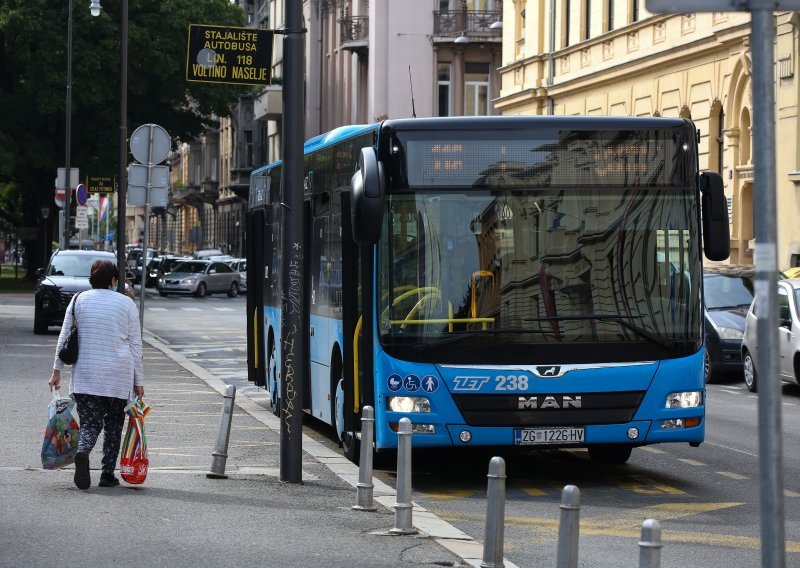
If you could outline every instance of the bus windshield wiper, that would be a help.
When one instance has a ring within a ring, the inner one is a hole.
[[[525,318],[525,321],[554,321],[577,320],[590,320],[613,321],[626,329],[632,331],[641,337],[667,350],[671,350],[674,346],[674,341],[665,340],[649,331],[634,324],[626,320],[635,319],[642,319],[644,315],[630,316],[615,314],[581,314],[579,315],[546,317],[540,318]]]
[[[532,330],[519,328],[509,328],[507,329],[494,329],[483,331],[456,332],[448,333],[446,337],[430,341],[418,343],[414,345],[414,350],[424,350],[452,343],[456,343],[464,339],[478,337],[486,337],[493,336],[497,334],[508,333],[515,334],[532,333]]]

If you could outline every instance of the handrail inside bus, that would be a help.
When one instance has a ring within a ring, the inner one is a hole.
[[[482,323],[482,330],[487,330],[487,324],[491,323],[495,323],[495,318],[431,318],[433,319],[410,320],[406,319],[402,320],[394,320],[390,321],[391,325],[407,325],[444,324],[449,324],[451,332],[452,330],[452,324],[459,324]]]

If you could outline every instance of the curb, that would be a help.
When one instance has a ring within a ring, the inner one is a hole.
[[[483,545],[472,537],[415,503],[413,503],[412,523],[414,527],[473,567],[480,568],[483,554]],[[343,481],[356,489],[358,484],[359,468],[343,456],[327,448],[303,433],[302,438],[302,450],[322,464]],[[142,341],[158,350],[220,394],[224,396],[227,385],[224,381],[182,355],[172,350],[155,336],[145,330]],[[280,422],[278,418],[245,395],[244,397],[236,397],[235,402],[236,406],[273,431],[280,431]],[[374,500],[391,511],[396,503],[396,490],[382,481],[372,477]],[[504,557],[503,561],[506,568],[519,568]],[[302,478],[306,478],[305,471]]]

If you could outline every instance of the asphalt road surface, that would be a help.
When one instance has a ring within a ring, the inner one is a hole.
[[[638,542],[642,520],[655,517],[663,528],[662,566],[750,568],[761,565],[757,417],[757,397],[748,392],[737,376],[708,387],[706,440],[698,449],[683,445],[660,445],[636,449],[627,465],[613,466],[592,463],[585,450],[535,450],[416,451],[414,455],[413,500],[475,538],[483,540],[487,467],[492,455],[503,455],[508,465],[505,538],[505,557],[520,566],[555,566],[561,488],[570,483],[578,486],[581,492],[580,566],[617,568],[638,566]],[[162,298],[149,293],[145,305],[145,328],[180,353],[265,405],[269,403],[265,392],[247,382],[244,298]],[[787,566],[800,566],[800,387],[784,384],[782,393],[785,515]],[[316,438],[334,446],[331,430],[309,418],[306,429]],[[375,474],[393,485],[394,476],[392,471],[379,471]]]

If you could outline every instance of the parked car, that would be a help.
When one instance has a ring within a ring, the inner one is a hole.
[[[783,271],[786,276],[786,278],[800,278],[800,267],[793,267]]]
[[[241,291],[247,291],[247,260],[243,258],[240,258],[227,261],[226,262],[233,270],[239,272],[240,275]]]
[[[97,260],[109,260],[115,264],[117,260],[115,255],[110,252],[98,251],[71,250],[56,250],[52,255],[47,267],[38,269],[36,274],[39,278],[35,293],[34,334],[45,334],[50,325],[62,325],[67,306],[75,294],[91,288],[89,277],[92,264]],[[126,294],[133,297],[133,291],[127,281],[125,285]]]
[[[703,281],[705,305],[704,317],[705,321],[706,349],[705,370],[706,382],[712,382],[714,376],[727,371],[742,372],[741,345],[745,324],[745,317],[753,299],[755,271],[752,265],[716,265],[704,267]]]
[[[143,252],[141,248],[134,248],[129,251],[127,257],[128,270],[133,271],[133,283],[138,285],[142,280],[143,266],[143,262],[147,264],[158,255],[157,250],[150,248],[147,249],[147,256],[146,261],[143,261]]]
[[[189,257],[167,255],[154,258],[149,264],[145,283],[146,287],[156,287],[160,278],[165,274],[172,272],[175,266],[181,262],[193,260]]]
[[[779,281],[778,286],[778,338],[777,342],[778,356],[776,372],[781,381],[793,383],[800,385],[800,280],[796,279]],[[758,376],[755,364],[758,350],[757,333],[757,320],[761,315],[758,311],[757,301],[753,303],[747,314],[744,335],[741,350],[744,368],[745,385],[752,392],[756,392],[758,385]]]
[[[191,260],[179,263],[174,267],[173,271],[164,275],[158,282],[158,292],[163,297],[169,294],[192,294],[198,297],[202,297],[208,294],[225,292],[232,298],[237,296],[241,286],[238,272],[234,272],[232,268],[224,263],[201,260]]]
[[[204,249],[196,251],[192,253],[192,257],[199,260],[208,260],[212,257],[217,256],[222,256],[223,254],[221,250],[214,248],[216,249]]]

